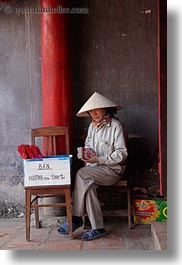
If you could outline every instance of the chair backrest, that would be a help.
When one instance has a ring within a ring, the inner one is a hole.
[[[52,127],[47,127],[35,128],[31,130],[31,142],[34,146],[36,144],[35,142],[37,137],[42,137],[43,141],[43,151],[46,153],[43,155],[54,155],[58,154],[57,151],[57,146],[61,144],[62,145],[65,147],[66,154],[69,154],[70,150],[69,145],[69,136],[68,127],[54,126],[50,126]],[[65,137],[64,142],[63,141],[60,137],[62,138],[62,136]]]

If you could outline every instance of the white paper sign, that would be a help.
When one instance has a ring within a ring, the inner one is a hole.
[[[43,158],[31,159],[23,160],[24,174],[24,186],[37,186],[56,185],[67,185],[71,184],[70,169],[71,171],[70,165],[72,156],[70,155],[62,155],[58,156],[54,156]]]

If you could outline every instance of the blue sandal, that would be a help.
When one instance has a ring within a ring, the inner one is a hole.
[[[57,232],[58,230],[58,233],[65,235],[69,234],[69,225],[67,220],[58,228]],[[73,232],[77,229],[83,225],[83,223],[78,224],[78,225],[74,223],[72,223],[72,230]]]
[[[87,232],[83,234],[82,239],[83,241],[87,241],[96,239],[104,236],[108,234],[107,233],[104,228],[102,232],[97,229],[92,229]]]

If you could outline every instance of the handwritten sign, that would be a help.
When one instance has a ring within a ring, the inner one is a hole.
[[[72,156],[70,155],[61,155],[59,156],[52,156],[43,158],[31,159],[23,160],[24,176],[24,185],[25,187],[30,186],[37,186],[56,185],[67,185],[71,184],[71,176],[70,178],[71,172],[70,173],[71,167],[71,162]]]

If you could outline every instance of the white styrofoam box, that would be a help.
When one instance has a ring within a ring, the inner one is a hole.
[[[25,187],[32,186],[36,186],[57,185],[67,185],[71,184],[71,163],[72,155],[58,155],[56,156],[50,156],[42,158],[29,159],[23,160],[24,176],[24,185]]]

